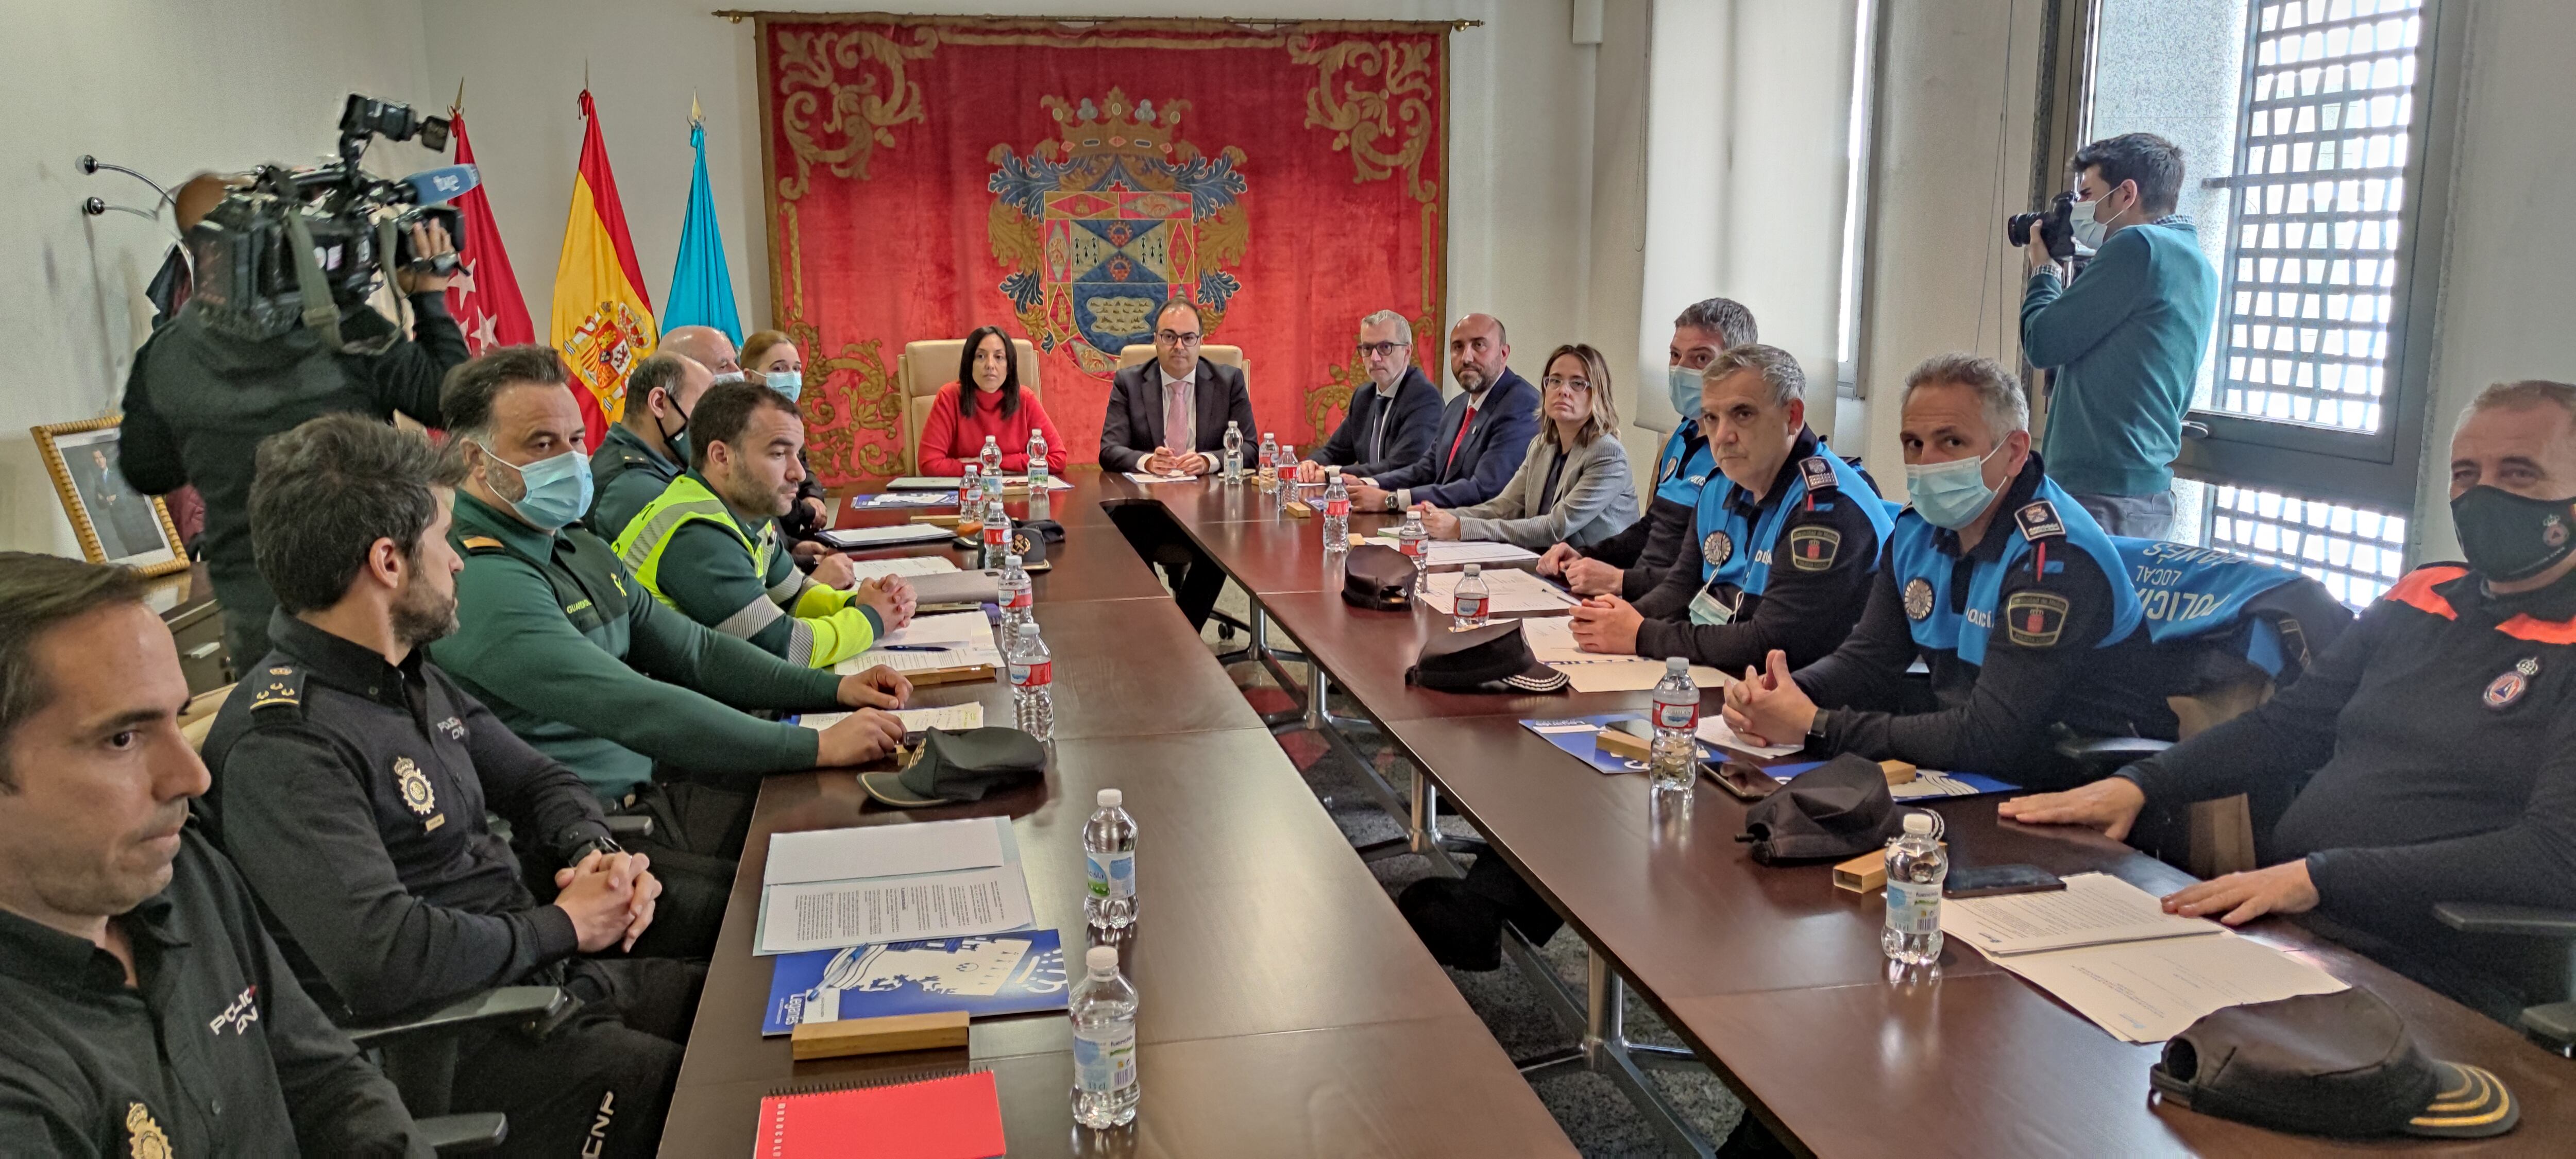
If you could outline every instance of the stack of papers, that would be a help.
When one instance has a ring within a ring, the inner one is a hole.
[[[1940,924],[1945,936],[1977,948],[1998,964],[2042,987],[2117,1037],[2135,1044],[2167,1041],[2204,1016],[2228,1006],[2340,991],[2347,986],[2311,963],[2240,936],[2213,921],[2165,914],[2157,897],[2109,874],[2087,873],[2065,877],[2065,890],[1969,899],[1945,899]]]
[[[966,937],[1027,928],[1034,917],[1016,843],[1005,817],[776,834],[770,840],[753,953],[762,956],[936,937]]]
[[[957,490],[963,485],[961,476],[906,476],[890,480],[887,485],[888,490]],[[1003,480],[1005,490],[1026,490],[1026,480],[1024,475],[1004,475]],[[1073,486],[1062,477],[1050,476],[1048,484],[1049,491],[1070,490]]]
[[[1124,472],[1124,477],[1130,481],[1142,485],[1188,481],[1199,477],[1185,473],[1163,474],[1151,474],[1140,472]]]
[[[1565,612],[1579,602],[1577,597],[1533,573],[1516,569],[1505,569],[1481,574],[1489,589],[1489,613],[1496,615],[1535,613],[1552,614]],[[1425,576],[1418,593],[1423,602],[1442,614],[1455,614],[1455,589],[1464,575],[1459,572],[1437,572]]]
[[[982,666],[999,667],[1004,662],[989,619],[980,611],[920,615],[905,627],[881,637],[870,649],[835,666],[836,673],[848,675],[882,664],[903,672]]]
[[[1540,558],[1539,553],[1507,543],[1483,541],[1430,540],[1426,544],[1428,566],[1435,568],[1456,568],[1468,563],[1488,565],[1530,562]],[[1371,540],[1387,547],[1400,546],[1394,532],[1390,529],[1375,533]]]
[[[1703,713],[1696,731],[1697,738],[1706,743],[1766,758],[1785,756],[1803,749],[1803,737],[1799,743],[1764,745],[1754,744],[1727,724],[1722,713]]]
[[[954,531],[932,524],[904,524],[891,526],[829,530],[821,533],[821,537],[834,546],[846,550],[858,550],[915,543],[945,541],[954,537]]]
[[[852,570],[858,580],[880,579],[891,576],[911,577],[953,573],[960,569],[950,557],[935,555],[852,562]]]
[[[1589,693],[1651,690],[1663,677],[1666,667],[1664,660],[1584,652],[1573,641],[1570,618],[1552,616],[1522,619],[1524,638],[1537,660],[1567,675],[1575,691]],[[1714,668],[1695,665],[1689,670],[1695,683],[1703,690],[1723,686],[1729,679]],[[1703,722],[1713,718],[1703,713]]]
[[[893,710],[892,714],[902,721],[908,734],[917,734],[933,729],[964,731],[983,727],[985,720],[984,706],[979,702],[969,702],[960,705]],[[819,730],[828,728],[849,716],[848,712],[802,713],[797,722],[805,727]]]
[[[856,497],[853,501],[853,506],[860,509],[874,509],[879,508],[952,506],[958,503],[958,493],[953,491],[889,491]]]

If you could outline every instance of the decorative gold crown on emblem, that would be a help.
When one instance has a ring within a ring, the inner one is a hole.
[[[1039,101],[1057,123],[1059,139],[1053,144],[1067,158],[1095,154],[1138,154],[1161,157],[1171,152],[1171,138],[1190,102],[1177,99],[1159,102],[1150,99],[1131,102],[1120,88],[1113,87],[1106,97],[1097,101],[1086,96],[1076,101],[1050,96]]]

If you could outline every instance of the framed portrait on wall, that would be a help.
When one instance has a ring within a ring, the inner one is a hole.
[[[176,526],[160,497],[143,495],[126,480],[120,468],[120,417],[36,426],[30,430],[88,561],[133,567],[148,577],[182,571],[189,566]]]

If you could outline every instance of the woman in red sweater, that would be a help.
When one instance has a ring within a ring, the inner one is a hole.
[[[1049,472],[1061,475],[1068,461],[1065,443],[1035,396],[1022,392],[1011,342],[999,327],[988,326],[975,329],[966,341],[957,380],[941,388],[926,419],[919,449],[919,473],[929,476],[961,476],[964,463],[978,458],[988,435],[999,443],[1005,473],[1020,474],[1028,468],[1027,444],[1032,427],[1045,436]]]

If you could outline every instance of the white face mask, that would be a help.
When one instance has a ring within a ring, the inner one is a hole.
[[[2073,238],[2086,249],[2099,250],[2107,239],[2111,222],[2126,213],[2125,210],[2112,214],[2110,219],[2096,219],[2102,198],[2089,201],[2078,201],[2070,207],[2070,225]],[[2107,192],[2102,197],[2110,196]]]

